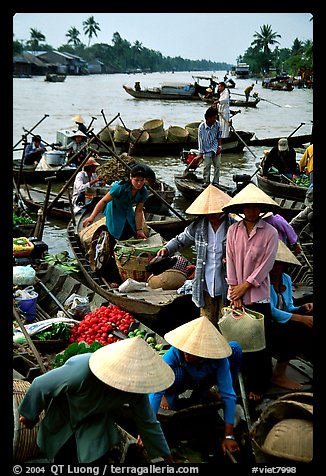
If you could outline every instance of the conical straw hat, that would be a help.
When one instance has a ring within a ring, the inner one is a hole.
[[[276,212],[280,210],[279,205],[270,197],[264,192],[252,183],[250,183],[241,190],[223,207],[223,211],[227,213],[232,212],[236,213],[238,212],[242,212],[245,205],[259,205],[264,213],[266,211],[271,211]]]
[[[75,137],[79,136],[83,137],[87,137],[87,135],[81,131],[79,130],[71,137]]]
[[[306,463],[312,461],[313,457],[313,422],[308,420],[292,418],[281,420],[273,426],[267,435],[261,449],[266,453],[278,457]]]
[[[278,247],[276,255],[275,261],[282,261],[280,262],[296,265],[301,266],[300,262],[282,240],[278,240]]]
[[[79,115],[77,115],[73,117],[72,120],[77,123],[85,123],[84,119]]]
[[[115,388],[128,392],[146,394],[163,390],[171,386],[174,381],[174,373],[170,366],[164,362],[161,356],[144,341],[141,337],[128,338],[105,346],[99,349],[92,354],[89,361],[90,369],[97,378],[107,384]]]
[[[210,183],[204,190],[194,201],[188,208],[185,213],[192,214],[204,214],[223,213],[222,207],[230,201],[231,197]]]
[[[226,340],[222,335],[207,317],[203,316],[188,322],[165,334],[164,338],[168,343],[182,351],[196,356],[215,359],[224,358],[230,356],[232,352],[231,348]]]

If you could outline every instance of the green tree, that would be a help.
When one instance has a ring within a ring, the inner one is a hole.
[[[79,39],[80,34],[79,30],[75,27],[71,27],[68,31],[65,36],[69,38],[68,40],[68,44],[70,44],[72,43],[75,47],[81,44],[81,42],[80,37]]]
[[[271,45],[279,44],[279,41],[275,38],[281,38],[281,35],[277,34],[277,33],[272,31],[272,29],[271,25],[264,25],[260,27],[260,33],[257,32],[253,35],[255,39],[254,40],[251,44],[253,47],[257,46],[258,49],[261,50],[267,55],[271,53],[270,45]]]
[[[83,22],[83,29],[86,36],[88,36],[88,47],[90,46],[90,42],[94,34],[97,38],[97,31],[101,31],[100,26],[99,28],[99,23],[95,21],[94,16],[92,16],[87,19],[87,20]]]
[[[38,30],[33,28],[31,28],[30,31],[30,38],[27,42],[27,45],[30,46],[33,51],[37,51],[38,47],[39,47],[41,42],[45,42],[46,38],[45,35]]]

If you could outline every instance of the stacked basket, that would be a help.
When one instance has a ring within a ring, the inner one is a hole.
[[[164,128],[164,124],[162,119],[154,119],[148,121],[143,124],[143,128],[148,132],[149,136],[149,141],[152,142],[164,142],[166,139],[166,134]]]
[[[167,138],[169,142],[186,142],[188,139],[189,134],[188,130],[182,127],[178,126],[170,126],[168,129]]]

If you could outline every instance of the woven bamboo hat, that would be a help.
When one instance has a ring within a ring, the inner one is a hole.
[[[230,200],[223,208],[223,211],[227,213],[231,212],[236,213],[242,213],[244,205],[256,205],[260,207],[262,212],[273,211],[271,212],[276,212],[280,210],[279,205],[270,197],[264,192],[252,183],[250,183],[245,187],[233,197]]]
[[[282,240],[278,240],[278,247],[276,255],[275,261],[279,261],[285,263],[301,266],[300,262]]]
[[[86,134],[79,130],[75,133],[74,133],[72,137],[76,137],[80,136],[81,137],[85,137],[86,139],[87,135]]]
[[[84,167],[90,166],[91,165],[95,165],[99,166],[100,164],[96,161],[94,157],[90,157],[86,162],[84,165]]]
[[[278,457],[306,463],[311,462],[313,458],[313,422],[305,419],[290,418],[281,420],[273,426],[267,435],[261,449],[266,453]]]
[[[84,125],[85,121],[82,117],[82,116],[79,115],[75,115],[72,119],[74,122],[79,123],[83,123]]]
[[[137,337],[125,339],[103,347],[94,352],[91,356],[89,362],[90,369],[97,378],[106,384],[123,391],[134,393],[146,394],[163,390],[171,386],[174,381],[174,373],[170,366],[164,362],[160,355],[145,342],[141,337]]]
[[[200,357],[216,359],[223,358],[230,356],[232,352],[231,348],[226,340],[210,320],[207,317],[203,316],[184,324],[169,332],[164,335],[165,340],[170,344],[184,352]]]
[[[185,213],[196,215],[203,214],[223,213],[222,207],[230,201],[231,197],[210,183],[204,190],[194,201],[188,208]]]

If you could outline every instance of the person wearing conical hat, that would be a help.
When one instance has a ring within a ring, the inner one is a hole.
[[[293,303],[293,285],[291,277],[286,272],[288,266],[301,266],[300,262],[285,244],[280,240],[278,244],[278,248],[274,265],[270,273],[271,287],[271,295],[270,299],[272,322],[270,333],[270,337],[273,354],[276,358],[276,364],[273,372],[272,383],[284,388],[291,390],[302,390],[303,386],[299,383],[289,378],[286,372],[290,360],[295,358],[299,355],[304,355],[307,360],[312,362],[313,350],[313,303],[306,303],[296,307]]]
[[[116,342],[102,347],[94,352],[76,355],[68,359],[65,364],[34,379],[18,408],[21,424],[30,429],[38,423],[43,411],[46,413],[40,422],[37,437],[37,444],[49,461],[66,464],[107,463],[109,449],[120,441],[120,436],[115,423],[115,418],[125,404],[129,404],[134,419],[145,447],[151,458],[162,457],[167,464],[174,462],[163,432],[149,402],[148,393],[162,390],[174,383],[174,374],[170,366],[166,364],[155,350],[139,337],[135,337]]]
[[[70,165],[74,165],[79,166],[85,158],[87,154],[87,149],[86,145],[87,135],[81,131],[76,131],[72,137],[73,140],[65,146],[54,146],[54,150],[62,150],[67,151],[67,158]]]
[[[85,125],[85,120],[79,115],[75,115],[72,119],[76,124],[78,126],[78,130],[84,133],[85,134],[87,134],[87,127]]]
[[[76,176],[73,187],[72,205],[75,206],[78,204],[82,206],[85,204],[85,193],[87,188],[94,187],[98,187],[105,184],[104,180],[96,174],[96,170],[99,164],[94,157],[90,157],[84,165],[83,170],[79,171]]]
[[[230,226],[227,234],[226,257],[228,296],[231,305],[237,308],[245,307],[261,313],[265,316],[265,329],[271,321],[270,308],[270,281],[269,274],[274,264],[278,243],[278,233],[276,229],[262,218],[266,212],[279,211],[279,206],[273,199],[251,182],[239,192],[223,207],[223,211],[242,215],[243,219]],[[256,352],[252,352],[244,354],[244,371],[247,381],[249,400],[259,400],[268,387],[272,372],[272,361],[270,350],[267,346],[266,349]]]
[[[236,395],[233,387],[231,371],[232,367],[234,372],[233,377],[236,381],[241,363],[242,350],[240,345],[236,342],[228,342],[217,329],[206,317],[202,316],[186,323],[165,334],[164,337],[171,347],[161,358],[172,368],[175,375],[175,380],[172,386],[149,395],[150,402],[155,413],[157,413],[160,407],[165,408],[178,409],[179,395],[188,390],[193,389],[190,399],[192,404],[197,404],[209,401],[211,395],[210,391],[213,386],[217,385],[220,397],[224,403],[225,437],[222,442],[222,447],[224,454],[227,449],[232,453],[240,449],[234,438],[233,433],[236,405]]]
[[[217,326],[220,309],[227,304],[227,293],[225,261],[226,251],[226,235],[230,225],[236,221],[223,212],[222,207],[230,201],[231,197],[210,183],[185,212],[198,216],[185,230],[167,243],[157,254],[164,256],[172,255],[186,247],[195,246],[196,252],[196,264],[195,275],[192,286],[192,300],[197,307],[201,309],[201,314],[206,316]]]

